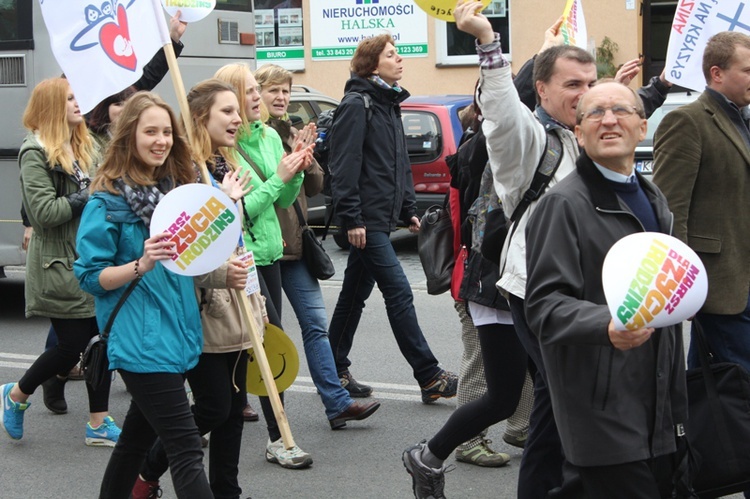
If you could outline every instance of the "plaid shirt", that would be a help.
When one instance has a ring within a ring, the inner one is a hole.
[[[476,46],[480,61],[480,69],[496,69],[508,66],[510,64],[504,56],[502,52],[499,33],[495,33],[495,38],[493,42],[487,44],[481,45],[476,41]]]

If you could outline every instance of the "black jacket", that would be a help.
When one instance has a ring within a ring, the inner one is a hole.
[[[677,326],[659,328],[643,346],[627,351],[616,350],[609,340],[608,327],[611,318],[602,286],[602,265],[607,252],[622,237],[645,230],[640,222],[610,186],[585,153],[580,153],[576,170],[549,190],[542,198],[530,219],[526,231],[528,276],[525,303],[529,326],[539,339],[547,374],[554,412],[566,458],[577,466],[603,466],[637,461],[675,452],[675,424],[686,422],[687,414],[684,356],[681,328]],[[650,182],[636,174],[654,209],[662,232],[671,233],[672,217],[663,194]]]
[[[360,227],[375,231],[391,232],[395,229],[399,220],[408,225],[412,216],[417,215],[412,175],[401,118],[400,103],[411,95],[404,89],[399,94],[393,90],[379,87],[365,79],[352,75],[345,88],[346,94],[336,111],[333,125],[330,132],[330,163],[333,201],[336,213],[344,230]],[[357,94],[367,94],[370,98],[370,120],[366,115],[364,98]]]

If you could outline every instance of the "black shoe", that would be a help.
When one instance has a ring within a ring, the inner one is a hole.
[[[426,441],[424,440],[419,443],[408,448],[402,453],[402,461],[408,473],[412,478],[412,487],[414,495],[416,499],[445,499],[444,491],[445,477],[445,473],[454,470],[453,464],[448,467],[444,466],[438,469],[434,469],[429,467],[423,463],[421,458],[423,450],[426,446]]]
[[[332,431],[346,427],[346,422],[354,420],[362,420],[367,418],[375,412],[380,406],[380,402],[374,401],[367,403],[355,401],[344,411],[333,418],[329,420]]]
[[[57,414],[63,414],[67,413],[67,404],[64,395],[64,388],[68,378],[62,379],[57,376],[53,376],[43,383],[42,382],[43,394],[43,400],[46,407],[51,411]]]
[[[371,386],[361,384],[356,381],[348,370],[338,374],[341,385],[349,394],[353,398],[365,398],[370,396],[373,390]]]
[[[443,370],[429,383],[421,389],[422,400],[424,404],[429,404],[433,403],[440,398],[451,398],[457,395],[458,376],[454,373]]]

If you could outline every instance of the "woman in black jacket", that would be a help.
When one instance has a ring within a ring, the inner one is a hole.
[[[399,220],[408,226],[411,232],[419,232],[420,223],[417,216],[411,171],[401,119],[400,105],[410,94],[397,84],[403,73],[402,59],[397,52],[390,35],[384,34],[362,41],[358,46],[351,63],[352,75],[345,88],[346,94],[337,110],[331,132],[330,166],[334,207],[351,247],[341,292],[329,328],[330,340],[342,384],[354,397],[368,397],[372,391],[371,387],[357,383],[349,372],[350,362],[348,356],[364,305],[376,282],[384,297],[389,321],[400,350],[413,369],[413,373],[421,388],[423,403],[456,396],[457,376],[440,368],[426,341],[417,321],[411,288],[389,240],[389,233],[394,230]]]

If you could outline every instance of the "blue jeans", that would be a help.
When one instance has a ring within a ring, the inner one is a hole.
[[[322,292],[318,280],[311,275],[304,261],[300,260],[281,260],[282,287],[294,310],[300,326],[305,353],[310,374],[316,387],[320,393],[329,420],[342,413],[354,402],[345,389],[341,387],[328,337],[326,312]]]
[[[329,329],[329,338],[336,362],[337,371],[341,373],[347,371],[351,363],[348,358],[352,345],[354,336],[367,299],[370,295],[376,282],[384,298],[388,317],[392,331],[402,354],[412,368],[414,377],[421,386],[425,386],[441,372],[437,359],[433,355],[418,323],[410,285],[391,244],[388,233],[367,231],[365,249],[351,247],[342,287]]]

